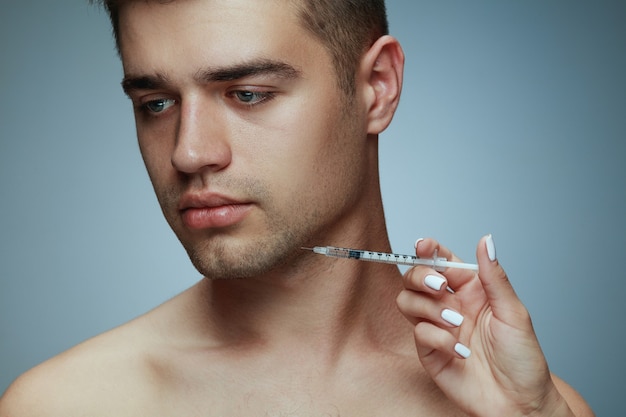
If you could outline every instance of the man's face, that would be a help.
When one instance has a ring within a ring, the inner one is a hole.
[[[197,269],[205,276],[219,278],[257,276],[290,260],[303,244],[327,244],[357,202],[363,186],[360,178],[369,162],[365,144],[364,112],[345,108],[329,55],[320,43],[301,27],[292,7],[286,1],[212,0],[187,0],[166,3],[136,1],[123,8],[120,17],[121,51],[125,75],[124,87],[133,101],[140,149],[165,217],[187,251]]]

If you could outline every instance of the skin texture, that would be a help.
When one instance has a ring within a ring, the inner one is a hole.
[[[0,401],[0,416],[167,416],[171,415],[270,416],[369,415],[438,416],[593,415],[584,402],[570,387],[550,374],[526,313],[496,258],[488,253],[488,236],[476,246],[480,275],[455,269],[441,273],[420,266],[402,276],[394,266],[330,259],[304,251],[300,247],[321,243],[389,251],[379,186],[377,156],[378,134],[390,124],[400,96],[404,55],[396,39],[384,35],[365,53],[356,72],[354,107],[347,110],[337,90],[331,59],[320,43],[300,27],[292,10],[279,2],[190,0],[164,4],[137,2],[123,9],[120,18],[124,86],[135,107],[138,137],[142,155],[165,217],[204,278],[188,290],[138,319],[90,340],[38,366],[17,380]],[[416,245],[417,256],[431,257],[434,252],[456,261],[450,250],[427,238]],[[440,317],[445,308],[464,315],[459,328]],[[424,284],[428,274],[445,280],[439,291]],[[465,360],[453,348],[459,341],[472,351]],[[445,291],[446,284],[457,290],[454,295]]]

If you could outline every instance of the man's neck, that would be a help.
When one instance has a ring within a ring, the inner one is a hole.
[[[395,266],[369,263],[345,259],[333,259],[309,253],[296,267],[298,272],[282,273],[280,277],[256,279],[222,280],[205,280],[200,284],[205,302],[206,315],[209,319],[211,338],[219,343],[247,346],[263,345],[272,348],[278,345],[293,346],[331,357],[338,355],[342,349],[351,346],[366,346],[392,344],[384,349],[393,349],[393,340],[398,340],[396,332],[411,333],[406,331],[407,322],[403,320],[395,305],[395,299],[401,288],[400,272]]]
[[[395,299],[402,289],[401,274],[396,266],[344,259],[333,259],[296,248],[285,264],[262,276],[248,279],[214,280],[206,279],[199,285],[203,315],[207,320],[207,335],[214,342],[225,345],[254,346],[262,345],[274,350],[278,346],[298,346],[302,353],[307,350],[331,357],[352,346],[390,350],[409,346],[413,354],[414,349],[410,325],[397,309]],[[323,245],[347,246],[390,253],[391,249],[386,228],[378,177],[373,175],[368,181],[367,192],[343,218],[338,218],[328,229],[304,242]]]

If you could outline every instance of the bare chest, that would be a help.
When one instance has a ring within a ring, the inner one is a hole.
[[[448,416],[465,416],[439,390],[430,379],[415,371],[382,368],[375,372],[366,372],[362,369],[325,374],[314,369],[305,370],[288,367],[277,368],[254,372],[239,369],[225,369],[212,373],[199,373],[196,378],[187,377],[169,381],[160,389],[161,395],[154,401],[161,404],[155,411],[158,415],[231,416],[262,417],[357,416],[361,417],[376,416],[409,416],[413,417]]]

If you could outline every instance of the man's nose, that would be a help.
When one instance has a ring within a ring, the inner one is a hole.
[[[198,98],[181,103],[181,117],[178,128],[175,147],[171,159],[172,165],[181,173],[192,174],[205,170],[218,171],[223,169],[230,164],[232,155],[228,134],[229,130],[226,123],[228,119],[219,113],[218,106],[212,106],[204,100]]]

